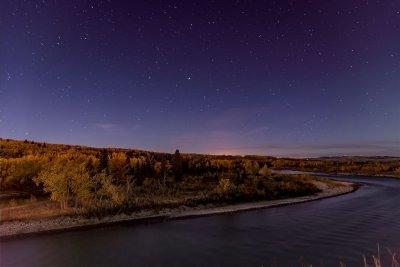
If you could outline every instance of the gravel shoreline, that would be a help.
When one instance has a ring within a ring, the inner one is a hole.
[[[333,187],[321,182],[314,182],[322,191],[313,195],[268,201],[264,201],[230,205],[218,207],[210,207],[212,208],[202,207],[191,208],[183,207],[178,209],[164,210],[158,212],[152,211],[145,211],[128,215],[124,214],[101,218],[86,218],[82,216],[66,216],[37,220],[30,220],[2,222],[0,225],[0,239],[5,239],[41,233],[51,233],[72,230],[107,226],[118,224],[151,223],[169,220],[192,218],[193,217],[207,216],[244,211],[250,210],[288,205],[306,202],[341,195],[355,191],[357,188],[355,184],[342,182],[344,186]]]

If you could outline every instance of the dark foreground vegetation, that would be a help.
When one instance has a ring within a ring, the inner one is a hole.
[[[189,154],[181,154],[178,150],[173,154],[151,152],[128,149],[116,149],[112,148],[102,149],[79,146],[62,145],[23,141],[0,139],[0,156],[1,170],[0,187],[1,207],[15,205],[23,198],[31,204],[51,198],[65,214],[76,213],[99,216],[120,213],[128,213],[148,209],[175,208],[181,206],[193,206],[213,204],[221,204],[274,199],[312,194],[320,190],[313,184],[313,178],[306,175],[294,175],[272,174],[269,169],[292,169],[325,172],[353,172],[369,174],[400,174],[400,161],[381,161],[361,162],[357,161],[280,159],[266,156],[220,156]],[[14,219],[3,215],[1,220]]]

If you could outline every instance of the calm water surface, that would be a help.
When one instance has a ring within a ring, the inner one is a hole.
[[[347,266],[363,266],[362,254],[370,256],[377,253],[377,244],[380,244],[382,257],[387,257],[386,247],[390,248],[400,254],[400,180],[368,177],[347,177],[342,179],[360,182],[364,184],[357,192],[337,197],[297,205],[222,215],[143,225],[117,226],[107,228],[52,234],[1,241],[0,246],[0,266],[179,266],[302,266],[302,262],[318,266],[339,266],[339,261],[343,260]]]

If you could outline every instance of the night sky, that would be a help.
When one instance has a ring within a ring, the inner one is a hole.
[[[221,154],[255,154],[302,157],[336,155],[400,155],[400,0],[232,1],[96,1],[48,0],[38,1],[0,0],[0,137],[101,147],[122,147],[171,152],[178,148],[182,152]]]

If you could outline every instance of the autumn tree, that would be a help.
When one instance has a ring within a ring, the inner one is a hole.
[[[117,184],[123,183],[126,176],[126,172],[125,174],[126,168],[125,169],[127,160],[126,155],[125,153],[112,153],[112,155],[108,161],[108,173],[106,168],[106,173],[110,175],[113,179],[113,181]]]
[[[129,197],[131,189],[133,185],[134,178],[135,172],[134,168],[131,165],[131,161],[130,159],[131,155],[129,154],[127,154],[124,169],[124,174],[126,181],[126,197]]]
[[[125,201],[126,197],[126,192],[122,186],[115,185],[112,181],[113,180],[111,176],[109,175],[104,171],[100,172],[102,173],[96,175],[100,182],[101,186],[97,193],[100,197],[96,198],[101,202],[104,199],[109,201],[113,206],[118,205],[120,205]]]
[[[35,156],[28,155],[21,158],[5,159],[1,159],[0,164],[1,164],[0,169],[1,169],[2,185],[1,183],[3,189],[7,188],[9,189],[28,190],[33,191],[37,189],[32,179],[38,175],[42,168],[43,163],[46,160],[43,156],[42,158]]]
[[[247,174],[252,175],[257,175],[259,171],[259,165],[257,161],[253,161],[247,160],[244,163],[244,167],[246,171]]]
[[[264,177],[268,177],[270,173],[269,169],[265,163],[264,165],[261,169],[261,175]]]
[[[228,199],[232,197],[232,196],[236,191],[236,186],[229,180],[231,179],[224,178],[219,181],[218,185],[214,188],[214,192],[218,198],[223,199]]]
[[[77,165],[73,160],[56,160],[47,165],[34,180],[37,185],[42,184],[45,192],[50,193],[50,198],[55,201],[59,202],[62,209],[68,208],[68,203],[71,199],[75,201],[75,206],[80,205],[86,200],[90,198],[91,194],[92,180],[89,175],[84,164]]]

